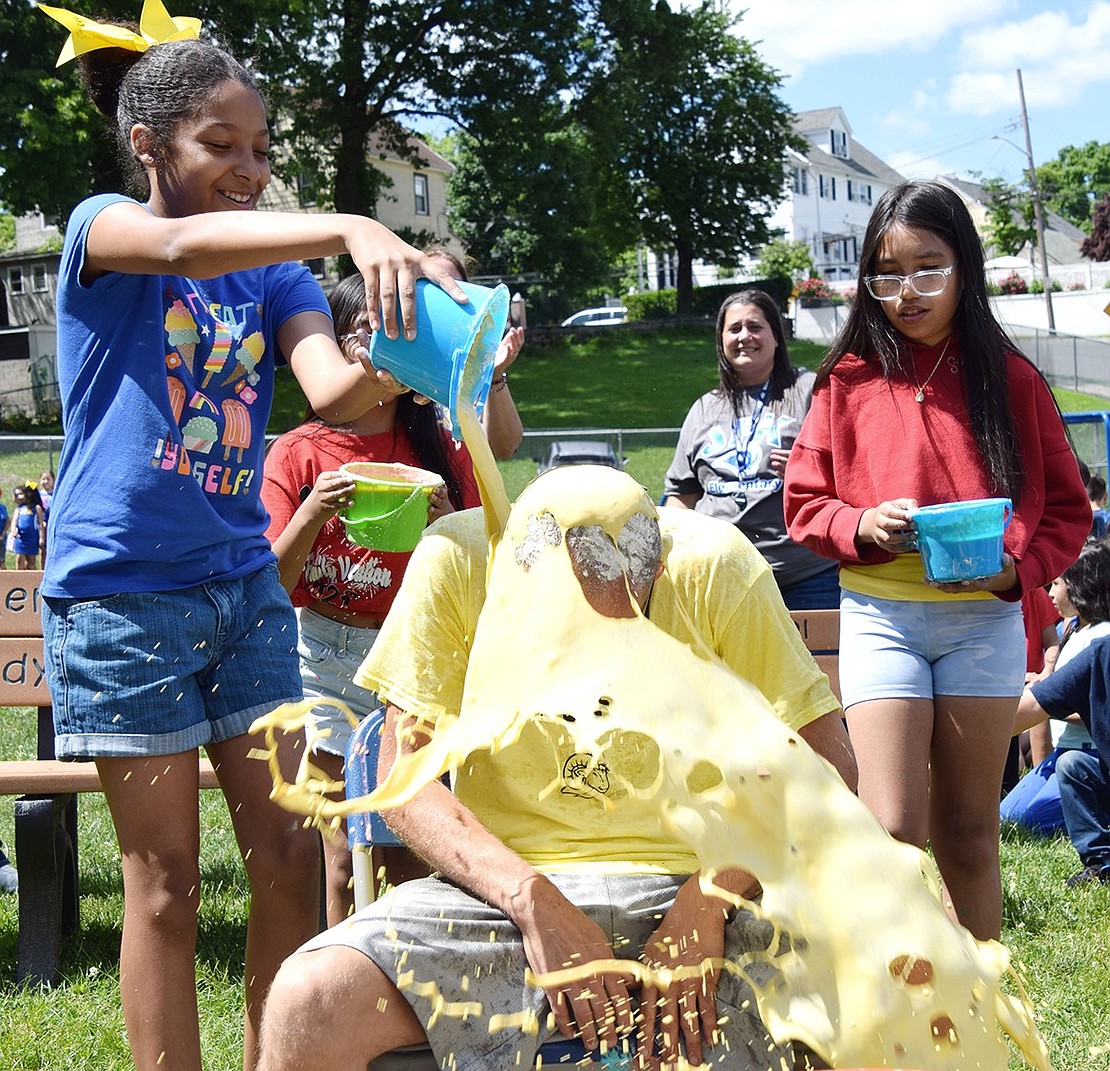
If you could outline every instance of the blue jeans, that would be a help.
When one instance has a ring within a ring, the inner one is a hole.
[[[1064,816],[1060,800],[1060,790],[1056,770],[1057,761],[1063,751],[1055,749],[1034,768],[1020,778],[1014,788],[1005,796],[1000,805],[1000,816],[1002,821],[1012,821],[1040,835],[1049,836],[1065,829]]]
[[[780,587],[780,592],[788,610],[798,610],[837,609],[840,605],[841,594],[838,577],[838,567],[832,563],[829,568],[795,583]]]
[[[1084,866],[1110,864],[1110,772],[1095,750],[1067,750],[1057,758],[1056,773],[1059,784],[1060,798],[1069,837]]]

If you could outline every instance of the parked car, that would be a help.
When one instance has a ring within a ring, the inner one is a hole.
[[[617,455],[611,444],[605,441],[577,440],[560,440],[550,444],[546,454],[540,462],[539,472],[542,473],[559,466],[584,464],[603,465],[623,470],[623,462]]]
[[[613,307],[596,308],[581,310],[562,321],[561,327],[587,327],[615,325],[625,323],[627,319],[627,308],[622,306],[611,306]]]

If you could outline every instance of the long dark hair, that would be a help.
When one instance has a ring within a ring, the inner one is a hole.
[[[146,173],[135,156],[130,141],[131,129],[138,123],[149,128],[153,137],[149,150],[162,165],[178,126],[197,115],[213,93],[227,81],[236,81],[262,95],[259,85],[253,75],[221,46],[209,40],[182,40],[159,44],[142,53],[120,48],[96,49],[79,57],[79,67],[90,101],[114,126],[118,154],[128,179],[137,192],[150,193]]]
[[[738,381],[734,370],[726,358],[723,341],[724,321],[729,309],[737,305],[753,305],[761,311],[772,331],[776,344],[766,403],[774,408],[776,403],[781,403],[785,393],[796,381],[798,373],[790,364],[784,327],[778,305],[770,295],[758,289],[748,289],[727,295],[718,311],[716,322],[716,345],[719,380],[717,392],[729,400],[735,417],[740,415],[744,408],[751,404],[750,395]]]
[[[420,461],[420,466],[441,476],[445,482],[449,498],[456,509],[464,508],[461,479],[453,451],[449,452],[445,446],[446,432],[440,422],[438,408],[434,403],[418,404],[411,390],[397,397],[396,421],[393,433],[395,450],[399,427],[404,429]],[[356,273],[344,279],[327,295],[337,336],[352,332],[367,319],[365,285],[362,276]],[[306,422],[323,420],[309,408],[306,413]]]
[[[838,362],[850,352],[865,361],[878,361],[886,378],[894,374],[909,379],[910,357],[909,343],[887,318],[880,304],[861,282],[864,276],[875,274],[882,241],[894,225],[927,231],[943,239],[956,253],[961,291],[953,322],[968,403],[971,428],[994,492],[1018,500],[1026,475],[1020,457],[1009,398],[1006,365],[1008,352],[1023,356],[993,316],[987,295],[982,243],[966,206],[956,191],[942,182],[910,181],[891,188],[877,201],[866,230],[860,260],[860,284],[844,325],[817,371],[817,386],[825,382]]]
[[[1082,622],[1089,624],[1110,620],[1110,544],[1106,541],[1096,541],[1086,545],[1075,562],[1060,575],[1067,590],[1068,596]]]

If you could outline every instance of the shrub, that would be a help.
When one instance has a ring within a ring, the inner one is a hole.
[[[1000,280],[998,286],[1002,294],[1017,295],[1029,293],[1029,287],[1024,278],[1015,271]]]
[[[1069,283],[1067,289],[1070,291],[1083,291],[1087,289],[1086,284],[1081,281],[1074,281]]]
[[[1042,279],[1034,279],[1029,287],[1029,293],[1038,295],[1044,293],[1044,283]],[[1062,286],[1058,280],[1052,278],[1051,283],[1051,292],[1062,292]]]
[[[675,290],[646,291],[627,295],[624,300],[629,320],[657,320],[672,317],[676,314],[677,302],[677,294]]]

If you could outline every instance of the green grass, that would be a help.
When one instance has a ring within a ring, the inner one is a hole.
[[[118,956],[122,895],[114,836],[103,798],[96,793],[79,796],[80,858],[82,891],[80,932],[64,946],[61,984],[49,991],[14,984],[17,926],[16,897],[0,896],[0,1067],[7,1071],[70,1071],[74,1068],[125,1071],[130,1064],[118,998]],[[1065,891],[1061,881],[1079,867],[1077,857],[1065,837],[1043,840],[1009,829],[1003,837],[1004,941],[1021,969],[1057,1071],[1083,1071],[1106,1068],[1110,1037],[1110,888],[1099,886]],[[241,1054],[241,1003],[247,888],[221,795],[202,791],[202,895],[197,965],[204,1066],[229,1071],[239,1065]],[[34,756],[34,719],[32,710],[0,708],[0,738],[7,757]],[[13,841],[11,805],[0,806],[0,837],[11,849]],[[866,890],[845,890],[845,896],[866,896]],[[1024,1066],[1015,1054],[1010,1067]]]

